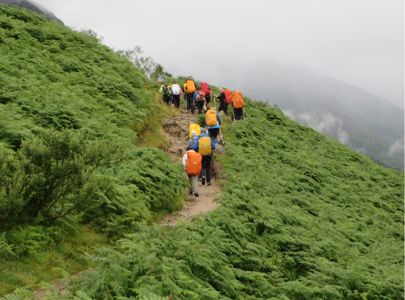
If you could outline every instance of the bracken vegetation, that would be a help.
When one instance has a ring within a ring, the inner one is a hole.
[[[128,60],[105,47],[93,35],[77,33],[56,22],[51,22],[36,14],[17,8],[0,5],[0,231],[0,260],[5,260],[3,266],[10,260],[20,260],[28,256],[34,256],[60,243],[75,232],[82,229],[81,224],[88,224],[111,239],[116,239],[142,222],[151,222],[164,211],[172,211],[180,206],[184,193],[184,179],[180,169],[161,150],[144,147],[138,149],[134,145],[160,108],[156,98],[156,86]],[[7,289],[24,282],[17,278],[5,278],[5,282],[0,283],[0,290]]]
[[[219,199],[221,207],[208,215],[172,228],[151,224],[160,212],[177,209],[184,193],[184,180],[180,169],[161,150],[133,145],[145,130],[152,134],[157,131],[156,119],[151,122],[160,106],[155,102],[154,84],[124,58],[101,45],[94,37],[77,33],[24,10],[0,6],[0,182],[0,264],[9,269],[0,271],[0,285],[22,286],[24,282],[12,282],[7,276],[13,274],[13,267],[29,257],[42,256],[45,249],[66,247],[67,236],[86,227],[98,232],[103,239],[88,232],[99,248],[90,255],[93,271],[74,280],[69,295],[60,295],[49,286],[48,299],[363,299],[403,299],[403,194],[403,174],[376,164],[366,157],[310,129],[291,121],[279,110],[257,102],[248,101],[245,121],[225,124],[225,154],[219,157],[223,167],[221,177],[223,189]],[[31,292],[18,290],[4,299],[31,299]],[[103,238],[112,240],[108,245]]]
[[[175,228],[146,227],[118,242],[116,248],[103,249],[98,256],[99,268],[85,281],[78,283],[79,294],[96,299],[158,299],[162,296],[178,299],[401,299],[403,291],[403,175],[377,165],[367,158],[310,129],[301,126],[285,117],[280,111],[259,103],[251,103],[247,110],[248,120],[229,126],[226,131],[227,137],[226,155],[223,159],[226,181],[220,200],[223,207],[206,217],[188,225],[184,224]]]

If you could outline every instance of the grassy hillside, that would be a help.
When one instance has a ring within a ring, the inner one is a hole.
[[[290,120],[278,110],[263,104],[249,102],[246,121],[225,125],[226,153],[219,158],[223,164],[221,208],[195,222],[170,228],[153,225],[153,220],[164,211],[176,209],[184,194],[184,181],[181,171],[162,151],[144,146],[153,145],[164,146],[156,137],[159,133],[159,119],[163,116],[151,83],[125,59],[103,46],[92,36],[77,33],[25,10],[0,6],[0,263],[0,293],[15,287],[63,276],[65,270],[76,272],[91,264],[96,270],[76,281],[69,299],[373,299],[401,299],[403,290],[403,174],[377,165],[369,159],[322,135]],[[64,299],[62,295],[51,295],[48,299]],[[82,255],[90,253],[90,262]],[[142,147],[133,146],[138,141]]]
[[[365,157],[310,129],[301,126],[285,117],[280,111],[263,104],[251,103],[247,110],[248,120],[228,126],[225,131],[227,141],[226,154],[222,159],[224,167],[224,189],[220,199],[223,207],[194,223],[173,228],[146,227],[118,242],[116,248],[105,249],[99,253],[100,266],[90,278],[77,284],[78,293],[96,299],[157,299],[161,296],[178,299],[401,299],[403,292],[403,174],[381,167]]]
[[[87,233],[89,229],[101,233],[105,236],[97,239],[116,239],[139,223],[152,221],[164,211],[171,211],[178,207],[183,198],[184,182],[181,169],[177,166],[160,150],[146,147],[136,148],[133,144],[142,138],[143,133],[156,123],[156,118],[160,109],[153,84],[127,60],[104,46],[93,36],[76,32],[24,9],[0,5],[0,265],[8,267],[0,269],[0,294],[10,288],[32,282],[16,267],[24,260],[21,268],[23,273],[30,273],[32,260],[56,247],[62,255],[59,260],[88,250],[95,233]],[[74,247],[70,252],[58,247],[76,236],[78,241],[90,241],[79,250]],[[41,277],[33,268],[34,277]]]

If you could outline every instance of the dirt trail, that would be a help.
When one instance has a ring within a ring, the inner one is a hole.
[[[219,207],[219,205],[215,200],[221,191],[220,187],[216,182],[215,178],[211,179],[212,186],[201,185],[199,182],[199,197],[189,196],[186,202],[181,210],[167,215],[158,224],[169,226],[174,226],[178,221],[185,220],[189,220],[196,216],[207,213]],[[181,113],[177,116],[166,120],[163,125],[165,132],[170,143],[170,145],[167,151],[175,161],[181,162],[188,140],[188,130],[189,124],[195,122],[196,115],[192,115],[181,110]],[[57,279],[52,282],[53,288],[62,295],[66,295],[68,292],[68,287],[72,278],[76,278],[82,274],[93,271],[89,269],[72,276],[70,279]],[[45,299],[46,293],[46,289],[40,289],[34,291],[34,299]],[[218,144],[219,151],[222,147]]]
[[[181,210],[167,215],[158,223],[168,225],[175,225],[178,221],[186,219],[191,219],[192,217],[207,213],[219,207],[219,205],[215,200],[220,192],[221,190],[214,177],[211,179],[212,186],[201,185],[199,181],[199,197],[189,196],[186,202]],[[190,123],[195,123],[195,115],[182,111],[179,115],[173,118],[166,120],[163,125],[165,132],[170,143],[170,145],[167,151],[172,157],[175,160],[180,162],[187,146],[188,134],[188,128]]]

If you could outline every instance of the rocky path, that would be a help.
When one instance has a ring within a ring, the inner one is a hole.
[[[182,220],[191,220],[193,217],[207,213],[219,207],[219,204],[215,201],[221,191],[221,189],[214,178],[211,179],[212,186],[201,185],[199,182],[199,197],[189,196],[188,197],[186,202],[181,210],[167,215],[158,224],[169,226],[174,226],[178,222]],[[163,127],[170,143],[170,145],[167,151],[174,160],[180,163],[186,147],[188,139],[188,128],[190,123],[194,123],[196,116],[183,111],[177,116],[166,120]],[[90,272],[92,270],[87,270],[73,276],[69,279],[61,279],[56,280],[51,283],[56,291],[63,295],[68,293],[68,286],[71,279],[78,276],[83,273]],[[34,291],[34,299],[46,299],[46,289],[41,289]]]
[[[199,182],[199,197],[189,196],[186,202],[181,210],[167,215],[160,221],[160,224],[167,225],[175,225],[178,221],[191,218],[199,215],[207,213],[219,207],[219,204],[215,201],[221,190],[220,186],[216,182],[215,178],[211,179],[212,186],[201,185]],[[173,118],[166,120],[163,126],[170,144],[167,152],[171,155],[173,159],[180,162],[185,151],[186,145],[187,145],[189,124],[195,123],[195,117],[197,116],[182,111],[179,115]]]

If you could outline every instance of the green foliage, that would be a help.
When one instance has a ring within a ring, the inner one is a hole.
[[[89,223],[97,226],[98,230],[117,238],[133,228],[137,222],[152,222],[157,214],[178,208],[184,194],[185,180],[182,175],[182,170],[173,164],[161,151],[144,148],[139,149],[133,145],[142,134],[155,110],[159,109],[156,103],[155,83],[151,81],[127,59],[101,44],[92,32],[77,33],[59,23],[50,21],[41,16],[17,7],[0,4],[0,230],[7,232],[0,240],[0,244],[6,256],[21,257],[34,254],[59,242],[68,224],[74,228],[80,223]]]
[[[86,187],[83,192],[85,198],[92,203],[84,214],[84,220],[93,224],[116,239],[125,230],[136,228],[139,222],[155,219],[153,214],[162,211],[173,211],[179,208],[182,202],[184,191],[186,187],[181,168],[173,164],[170,160],[162,151],[150,148],[144,148],[131,151],[128,159],[110,169],[101,171]]]
[[[285,117],[280,111],[262,104],[249,102],[246,110],[250,117],[244,121],[224,126],[227,139],[226,154],[221,158],[228,179],[220,198],[222,207],[207,216],[192,223],[169,228],[156,226],[139,228],[136,232],[119,241],[116,248],[103,249],[98,256],[98,268],[90,277],[77,283],[75,291],[83,291],[95,299],[135,298],[142,299],[152,292],[160,296],[180,299],[401,299],[403,290],[403,174],[377,165],[364,156],[308,128],[303,127]]]

